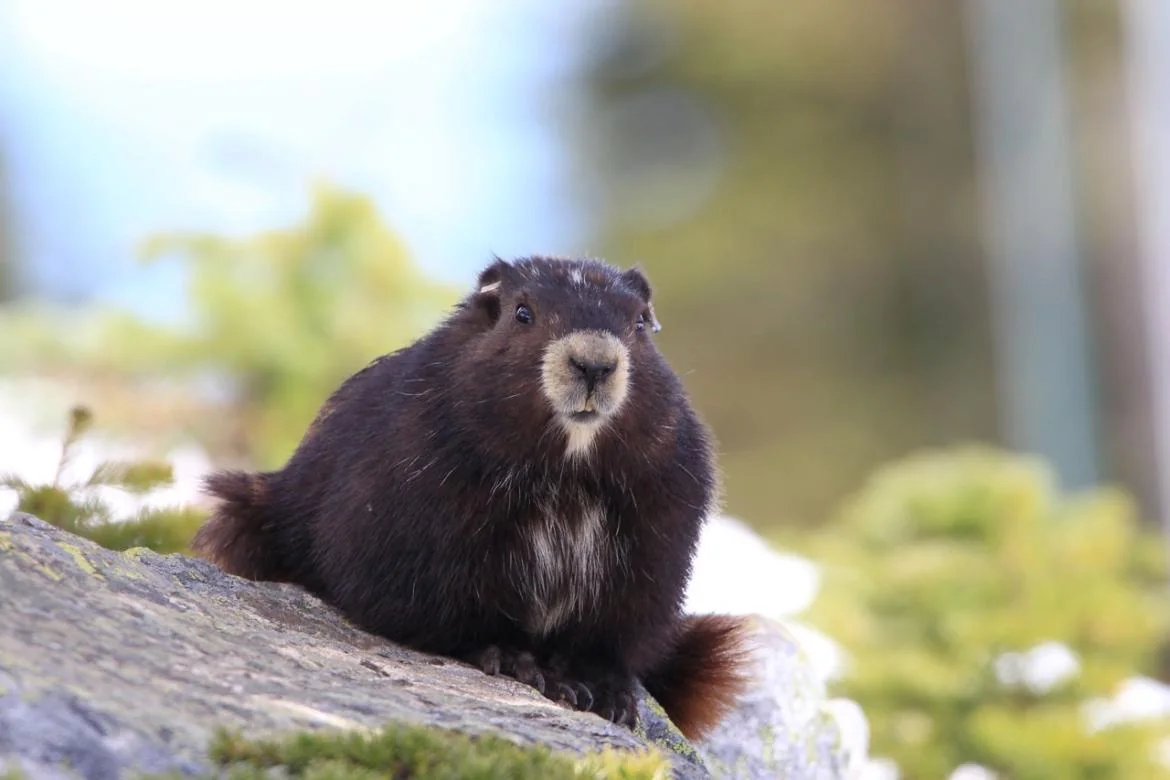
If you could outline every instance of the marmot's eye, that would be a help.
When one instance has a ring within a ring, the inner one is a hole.
[[[531,310],[527,305],[521,304],[517,308],[515,314],[515,319],[522,324],[528,325],[533,323],[534,318]]]
[[[638,316],[636,323],[636,331],[644,331],[646,327],[646,315],[643,313]]]

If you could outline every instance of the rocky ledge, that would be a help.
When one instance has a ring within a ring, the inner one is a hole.
[[[549,702],[534,691],[505,678],[490,678],[463,664],[414,652],[356,629],[326,605],[293,586],[250,582],[227,575],[202,560],[144,550],[110,551],[24,514],[15,514],[0,524],[0,774],[13,768],[32,778],[116,778],[139,772],[191,775],[212,772],[205,749],[218,726],[238,730],[249,738],[299,730],[376,728],[390,722],[433,726],[474,735],[494,734],[523,745],[540,744],[577,754],[605,748],[639,749],[653,743],[670,755],[676,777],[845,778],[863,757],[851,754],[833,707],[791,635],[779,623],[757,619],[760,682],[716,733],[699,745],[688,744],[647,697],[640,703],[642,726],[636,733]]]

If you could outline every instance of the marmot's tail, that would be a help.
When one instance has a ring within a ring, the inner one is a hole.
[[[744,619],[725,615],[697,615],[686,617],[672,655],[660,666],[645,678],[644,683],[647,690],[664,709],[672,721],[687,738],[692,740],[702,737],[730,711],[749,680],[749,664],[748,631]]]
[[[274,522],[268,510],[269,486],[267,474],[236,471],[220,471],[207,478],[204,485],[205,491],[218,499],[219,503],[212,515],[197,532],[190,546],[194,552],[216,564],[226,572],[252,580],[287,581],[291,574],[281,554],[282,545],[274,535]]]

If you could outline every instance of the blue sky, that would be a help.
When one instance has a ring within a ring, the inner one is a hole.
[[[339,0],[295,3],[288,0],[106,0],[0,0],[0,153],[8,170],[19,229],[17,238],[36,284],[57,294],[86,292],[162,317],[175,309],[182,284],[174,269],[143,271],[132,259],[136,242],[153,231],[188,228],[243,232],[295,221],[304,210],[309,180],[319,175],[374,195],[386,219],[402,234],[420,263],[445,278],[464,279],[491,253],[581,252],[587,231],[564,187],[565,159],[549,116],[582,49],[579,21],[608,7],[602,3],[525,0],[450,0],[440,3]]]

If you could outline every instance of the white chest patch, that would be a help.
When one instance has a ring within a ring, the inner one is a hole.
[[[525,627],[534,634],[543,637],[570,620],[592,609],[600,595],[601,582],[607,577],[607,569],[615,563],[618,552],[607,531],[604,513],[598,506],[587,508],[579,517],[566,518],[547,514],[544,523],[535,527],[530,540],[531,556],[526,581],[531,600]]]
[[[595,424],[586,424],[569,422],[562,424],[567,438],[565,457],[571,458],[587,456],[602,426]]]

